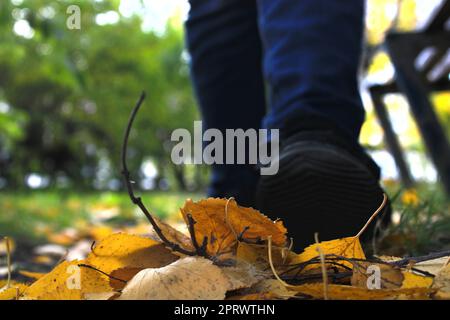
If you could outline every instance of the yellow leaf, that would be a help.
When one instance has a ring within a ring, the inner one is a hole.
[[[44,273],[32,272],[24,270],[20,270],[19,273],[24,276],[32,279],[36,279],[36,280],[40,278],[46,274]]]
[[[33,262],[39,264],[45,264],[49,265],[54,263],[52,258],[50,256],[44,255],[38,255],[33,258]]]
[[[239,206],[233,199],[208,198],[208,199],[195,202],[191,200],[187,200],[181,212],[186,224],[188,224],[188,214],[191,214],[193,218],[196,222],[195,227],[197,241],[201,244],[205,236],[208,237],[207,251],[212,255],[218,255],[236,250],[237,238],[243,231],[243,238],[249,240],[255,241],[257,239],[266,240],[268,236],[272,236],[273,244],[277,246],[284,246],[286,242],[286,230],[281,221],[274,222],[258,211],[252,208],[247,208]]]
[[[48,300],[79,300],[84,299],[86,294],[97,294],[114,291],[109,285],[106,276],[99,277],[99,272],[94,270],[78,266],[87,263],[83,260],[75,260],[70,262],[65,261],[56,266],[52,271],[40,278],[26,289],[23,295],[25,299]]]
[[[371,290],[363,288],[343,285],[330,284],[327,288],[327,295],[329,299],[336,300],[372,300],[395,299],[429,299],[430,290],[426,288],[392,289],[375,289]],[[299,293],[297,294],[311,297],[315,299],[324,299],[323,288],[323,283],[314,283],[312,284],[307,284],[289,287],[289,289]]]
[[[65,261],[58,265],[49,273],[42,277],[25,290],[24,295],[25,299],[48,300],[81,300],[81,277],[79,273],[77,275],[78,265],[77,267],[78,261],[69,262]]]
[[[296,256],[291,259],[290,264],[297,264],[305,262],[310,260],[319,256],[317,249],[320,245],[321,252],[325,255],[334,255],[343,257],[348,258],[361,259],[365,259],[365,255],[362,248],[358,237],[348,237],[341,239],[326,241],[310,245],[300,254]],[[345,261],[335,261],[347,266],[351,268],[353,266],[351,262]],[[305,270],[317,267],[316,263],[315,265],[308,266]]]
[[[0,238],[0,255],[6,255],[7,253],[7,243],[5,242],[9,241],[9,247],[10,253],[13,253],[15,249],[16,245],[13,239],[9,238],[10,237],[6,238],[6,237],[4,238]]]
[[[119,290],[123,288],[124,282],[113,279],[115,278],[126,281],[130,279],[142,269],[156,267],[162,267],[178,259],[179,258],[162,244],[155,240],[141,236],[118,233],[104,238],[99,244],[94,247],[92,252],[88,256],[85,263],[113,277],[109,278],[97,271],[86,268],[82,271],[89,275],[88,278],[93,280],[95,285],[91,287],[89,293],[98,292],[99,282],[104,291]]]
[[[89,229],[89,232],[91,236],[95,241],[99,241],[105,238],[113,233],[113,229],[111,227],[107,226],[96,226]]]
[[[20,297],[24,291],[28,286],[25,284],[20,283],[13,281],[11,281],[9,287],[6,286],[7,282],[6,280],[4,281],[0,281],[0,300],[14,300]]]
[[[368,289],[368,283],[373,277],[378,275],[374,273],[374,269],[370,270],[369,268],[375,268],[379,272],[378,274],[380,278],[380,289],[389,289],[398,288],[402,287],[402,283],[404,282],[404,277],[401,269],[388,264],[378,263],[369,262],[369,261],[358,262],[354,261],[353,264],[353,274],[351,280],[352,286],[364,288]]]
[[[105,238],[93,248],[93,250],[88,256],[86,260],[86,264],[90,265],[108,274],[115,270],[123,268],[143,268],[158,267],[165,266],[179,258],[174,255],[158,241],[140,236],[121,233],[116,233]]]
[[[404,271],[403,273],[404,279],[402,284],[402,288],[430,288],[433,282],[433,278],[416,274],[412,272],[408,271]]]
[[[162,221],[156,217],[154,217],[154,218],[162,232],[165,237],[170,241],[178,244],[183,248],[188,250],[192,250],[193,248],[190,237],[189,237],[184,234],[163,221]]]

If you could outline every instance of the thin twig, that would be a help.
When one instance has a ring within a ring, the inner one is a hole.
[[[412,262],[417,263],[440,258],[450,256],[450,250],[446,250],[446,251],[437,252],[422,256],[414,257],[410,257],[395,261],[391,262],[389,263],[400,267],[403,267],[407,265]]]
[[[197,253],[197,255],[209,258],[209,257],[206,250],[208,237],[205,236],[203,239],[202,245],[199,245],[196,236],[195,230],[195,226],[196,222],[192,216],[193,215],[189,213],[187,214],[188,224],[188,229],[190,234],[191,240],[192,243]]]
[[[245,226],[244,228],[239,234],[237,238],[238,241],[241,242],[245,239],[243,237],[245,232],[250,229],[250,226]]]
[[[10,288],[11,278],[12,269],[11,260],[11,252],[10,241],[9,237],[4,237],[5,242],[6,246],[7,256],[7,273],[8,271],[7,277],[6,289]]]
[[[225,221],[228,226],[234,235],[237,241],[238,239],[239,241],[239,236],[236,232],[231,224],[228,219],[228,206],[230,201],[235,199],[232,197],[231,197],[227,199],[224,210],[225,212]]]
[[[268,237],[268,252],[269,264],[272,272],[276,279],[284,286],[288,288],[293,286],[287,283],[282,279],[278,275],[273,263],[272,254],[272,237],[270,234]]]
[[[315,241],[317,245],[317,247],[316,249],[318,253],[320,258],[322,274],[323,284],[323,288],[324,300],[328,300],[328,277],[325,265],[325,262],[324,255],[319,245],[318,233],[316,232],[314,235]]]
[[[355,238],[359,238],[361,235],[367,228],[370,224],[376,217],[385,206],[387,202],[387,198],[386,194],[383,194],[383,200],[381,204],[377,209],[372,215],[363,227],[358,233],[355,237]]]
[[[141,197],[136,197],[132,185],[130,173],[128,169],[126,160],[127,150],[128,141],[133,122],[139,110],[142,103],[145,98],[145,92],[142,93],[130,116],[125,132],[124,137],[122,148],[122,171],[129,196],[132,202],[138,206],[147,218],[148,220],[163,243],[172,250],[187,255],[192,256],[196,254],[196,252],[190,251],[183,248],[178,244],[170,241],[164,234],[148,210],[143,203]]]
[[[78,264],[78,267],[84,267],[90,269],[91,269],[104,275],[111,279],[118,281],[119,281],[126,284],[127,282],[128,281],[119,278],[113,277],[115,276],[110,275],[105,272],[90,265],[84,264]]]

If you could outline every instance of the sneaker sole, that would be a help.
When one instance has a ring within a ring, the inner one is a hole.
[[[318,232],[320,240],[328,240],[356,235],[367,220],[382,202],[383,192],[378,182],[371,173],[362,163],[347,152],[335,146],[316,142],[302,141],[288,146],[282,153],[279,160],[279,170],[277,174],[272,176],[261,176],[258,186],[256,199],[258,209],[270,217],[282,219],[294,241],[294,247],[298,250],[314,242],[314,233]],[[373,226],[366,231],[365,238],[373,232]]]

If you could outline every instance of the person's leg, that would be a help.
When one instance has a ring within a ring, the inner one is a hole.
[[[256,0],[190,0],[191,8],[186,26],[187,44],[191,57],[191,70],[194,87],[201,109],[204,129],[215,128],[220,130],[241,128],[245,130],[250,128],[259,129],[265,112],[264,80],[263,82],[261,60],[262,62],[261,44],[258,32],[256,4]],[[214,164],[212,170],[212,179],[208,192],[208,196],[219,197],[235,197],[238,202],[243,205],[253,205],[255,189],[258,178],[258,172],[250,165],[226,165]]]
[[[284,220],[299,249],[313,241],[314,232],[318,232],[322,240],[354,235],[381,202],[382,191],[378,184],[379,170],[357,142],[364,115],[364,110],[358,90],[357,73],[363,38],[364,0],[331,1],[327,0],[300,0],[296,1],[280,0],[258,0],[259,27],[264,51],[264,73],[269,85],[271,110],[263,122],[267,128],[280,128],[281,146],[278,175],[261,177],[258,189],[258,208],[267,214]]]
[[[265,119],[265,126],[272,128],[281,128],[284,132],[292,130],[292,125],[286,126],[286,121],[302,119],[306,116],[321,116],[336,124],[356,141],[364,118],[364,111],[357,84],[357,73],[362,45],[363,36],[364,0],[331,1],[327,0],[299,0],[294,2],[286,0],[258,0],[259,12],[259,25],[264,48],[264,73],[270,85],[270,99],[271,111]]]

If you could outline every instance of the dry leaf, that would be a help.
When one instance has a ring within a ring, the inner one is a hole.
[[[122,268],[112,271],[110,274],[111,278],[109,279],[109,283],[112,288],[117,291],[119,291],[123,289],[128,281],[132,279],[136,274],[146,268],[132,268],[124,267],[126,268]]]
[[[321,250],[324,255],[334,255],[343,257],[347,258],[360,259],[365,259],[365,255],[361,245],[358,237],[349,237],[335,240],[321,242],[317,244],[313,244],[309,246],[300,254],[290,259],[290,264],[297,264],[306,262],[310,260],[319,256],[317,249],[319,245]],[[335,261],[341,264],[345,265],[349,267],[353,267],[352,263],[347,261]],[[305,270],[317,267],[317,263],[306,267]]]
[[[273,300],[277,298],[276,296],[271,293],[266,293],[254,293],[242,295],[237,295],[229,297],[225,300],[250,300],[254,301],[259,300]]]
[[[154,217],[154,218],[162,232],[165,237],[170,241],[178,244],[183,248],[188,250],[192,250],[193,248],[190,237],[189,237],[183,233],[161,220],[156,217]]]
[[[78,262],[74,261],[70,262],[64,261],[47,274],[39,279],[26,289],[23,296],[27,299],[46,300],[79,300],[82,298],[81,294],[81,278],[80,274],[77,274]]]
[[[226,277],[229,283],[227,289],[227,291],[235,290],[250,287],[264,277],[264,275],[256,269],[253,265],[246,263],[242,262],[238,262],[236,266],[226,267],[220,268]]]
[[[269,294],[273,297],[283,299],[287,299],[293,297],[298,293],[295,291],[289,290],[286,286],[279,281],[275,279],[266,279],[259,282],[254,286],[250,290],[251,293],[265,294]]]
[[[10,282],[9,286],[7,286],[7,282],[6,280],[4,281],[0,281],[0,300],[14,300],[21,296],[28,286],[24,284],[13,281]]]
[[[376,289],[370,290],[362,288],[343,285],[330,284],[327,288],[327,295],[329,299],[336,300],[372,300],[395,299],[429,299],[430,290],[426,288],[395,289]],[[301,295],[309,296],[315,299],[324,299],[323,284],[321,283],[316,283],[312,284],[306,284],[298,286],[293,286],[288,289],[296,291]]]
[[[400,288],[404,280],[404,277],[401,269],[387,264],[379,263],[368,262],[364,261],[365,262],[353,262],[353,274],[351,280],[352,286],[363,288],[368,288],[372,278],[379,276],[379,283],[380,287],[377,289],[387,289]],[[375,272],[380,272],[376,275]]]
[[[161,268],[150,268],[142,270],[129,281],[123,290],[121,295],[117,300],[177,300],[181,299],[196,300],[217,300],[224,299],[229,283],[229,282],[219,267],[213,265],[212,261],[199,257],[186,257],[178,260],[171,264]]]
[[[434,296],[437,299],[450,299],[450,265],[447,265],[441,269],[435,277],[432,286],[432,288],[436,289],[437,291]]]
[[[24,270],[22,270],[18,272],[20,273],[20,274],[26,277],[37,280],[45,275],[45,273],[32,272]]]
[[[179,258],[172,254],[170,250],[166,248],[159,242],[145,237],[121,233],[117,233],[104,238],[99,244],[95,246],[93,250],[86,259],[86,264],[90,265],[108,274],[115,270],[123,268],[140,268],[161,267],[174,261]]]
[[[431,260],[421,262],[414,264],[414,268],[423,271],[427,272],[431,274],[436,275],[440,272],[445,265],[448,260],[449,262],[450,256],[445,256],[447,257],[443,257]]]
[[[239,261],[244,261],[253,265],[257,268],[261,270],[266,270],[269,266],[268,249],[266,245],[258,245],[239,242],[236,253],[236,259]],[[272,258],[274,266],[278,267],[283,265],[283,257],[282,253],[284,248],[272,248]]]
[[[191,200],[187,200],[184,206],[181,210],[184,220],[188,224],[187,214],[191,214],[193,218],[196,222],[195,227],[197,241],[201,244],[205,236],[208,237],[207,251],[212,255],[218,255],[223,253],[232,252],[236,249],[238,235],[244,231],[243,236],[244,239],[253,240],[257,239],[266,240],[268,236],[272,236],[273,245],[284,246],[286,242],[286,230],[281,221],[274,222],[264,215],[255,209],[242,207],[238,205],[233,199],[208,198],[208,199],[195,202]]]
[[[403,275],[404,279],[402,284],[402,288],[430,288],[433,283],[433,277],[429,277],[417,274],[410,271],[403,271]]]
[[[97,292],[95,293],[88,293],[84,294],[84,299],[87,300],[109,300],[116,295],[117,295],[117,292]]]
[[[87,268],[81,267],[82,264],[86,264],[85,260],[75,260],[70,262],[65,261],[56,266],[51,272],[41,277],[26,289],[22,297],[26,299],[47,300],[80,300],[91,294],[101,294],[107,292],[112,292],[113,290],[109,285],[108,278],[97,271]]]

